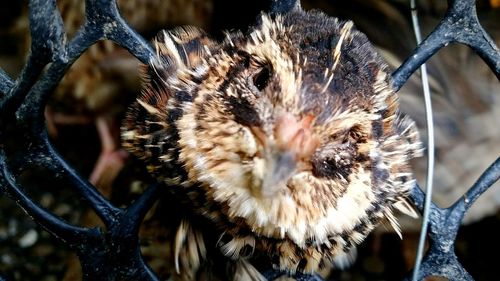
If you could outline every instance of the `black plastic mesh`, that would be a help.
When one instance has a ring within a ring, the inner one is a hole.
[[[145,215],[156,200],[159,191],[157,186],[151,186],[131,205],[126,208],[115,207],[60,157],[49,141],[45,126],[44,109],[50,95],[71,65],[88,48],[99,40],[109,39],[127,50],[142,62],[147,62],[153,53],[150,45],[127,25],[118,12],[115,1],[97,0],[86,0],[86,20],[70,42],[66,42],[62,19],[54,0],[31,0],[29,4],[30,12],[31,52],[19,76],[13,80],[0,68],[0,195],[8,195],[37,223],[68,246],[78,254],[85,280],[159,280],[141,257],[138,238],[138,229]],[[450,0],[450,6],[442,21],[405,62],[393,74],[395,86],[398,90],[417,69],[440,49],[453,42],[465,44],[474,50],[488,65],[500,80],[500,52],[478,21],[475,0]],[[442,209],[433,204],[430,219],[429,235],[430,247],[424,258],[418,279],[432,275],[446,277],[450,280],[473,280],[458,261],[454,251],[454,242],[463,216],[478,197],[500,178],[500,160],[497,158],[468,192],[449,208]],[[19,178],[29,169],[43,169],[58,187],[76,191],[88,202],[105,225],[105,229],[79,227],[68,223],[38,205],[24,190]],[[273,0],[271,10],[278,11],[287,10],[296,1],[287,0],[283,1]],[[422,209],[424,198],[421,188],[414,186],[412,197],[417,206]],[[321,280],[318,276],[296,276],[297,280]],[[280,272],[265,272],[266,277],[273,278],[279,276]]]

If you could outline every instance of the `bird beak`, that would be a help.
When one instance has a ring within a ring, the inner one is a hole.
[[[291,152],[278,152],[273,155],[269,155],[266,160],[266,171],[262,183],[261,192],[264,197],[271,197],[275,195],[278,191],[285,187],[288,181],[297,170],[297,161],[294,154]]]
[[[283,190],[291,177],[298,172],[306,169],[311,166],[307,164],[320,143],[319,138],[316,137],[312,129],[312,124],[314,120],[313,116],[307,115],[298,120],[295,116],[290,113],[283,113],[276,121],[274,129],[274,138],[270,139],[266,137],[264,145],[265,155],[265,170],[261,190],[262,195],[266,197],[275,195],[278,191]],[[259,139],[263,139],[261,133]]]

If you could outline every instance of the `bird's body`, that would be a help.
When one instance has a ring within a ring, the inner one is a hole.
[[[145,69],[145,87],[142,95],[130,110],[122,129],[123,145],[147,163],[149,171],[167,186],[190,214],[200,218],[213,229],[209,234],[218,238],[215,245],[204,241],[205,233],[198,228],[196,221],[184,220],[180,225],[175,238],[174,252],[177,271],[195,270],[203,264],[210,247],[214,247],[237,265],[234,273],[241,280],[260,278],[258,273],[248,262],[254,254],[267,257],[274,267],[291,272],[316,272],[335,262],[340,265],[375,226],[386,219],[399,231],[392,212],[395,207],[407,213],[413,212],[405,199],[413,182],[408,161],[419,152],[420,144],[413,123],[399,113],[397,99],[384,63],[364,35],[356,30],[351,22],[340,21],[315,11],[306,12],[298,7],[285,14],[262,15],[255,26],[245,35],[239,32],[228,33],[223,43],[215,42],[199,29],[187,27],[161,33],[154,43],[158,53]]]

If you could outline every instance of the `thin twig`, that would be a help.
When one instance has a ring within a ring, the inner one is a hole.
[[[421,73],[425,104],[426,119],[428,136],[427,157],[427,174],[425,190],[426,190],[426,194],[424,204],[422,225],[416,257],[412,280],[417,281],[418,274],[422,259],[428,227],[431,207],[433,186],[434,166],[434,132],[433,115],[427,71],[425,63],[421,67]],[[417,12],[415,0],[410,0],[412,21],[417,43],[418,45],[422,41]]]

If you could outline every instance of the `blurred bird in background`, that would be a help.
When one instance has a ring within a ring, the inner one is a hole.
[[[61,125],[95,123],[100,140],[101,152],[89,177],[91,183],[109,191],[110,185],[123,165],[123,161],[126,154],[119,151],[118,120],[126,107],[135,97],[139,91],[139,85],[138,60],[131,55],[127,51],[110,41],[100,41],[90,47],[71,67],[53,94],[46,111],[47,127],[52,138],[56,139]],[[210,1],[189,1],[167,0],[125,1],[118,1],[119,10],[130,26],[148,39],[161,28],[187,24],[201,26],[206,25],[210,20],[212,12],[212,5]],[[73,0],[58,0],[57,5],[63,18],[65,30],[69,41],[74,36],[78,29],[84,22],[85,1]],[[27,3],[19,8],[23,15],[10,23],[10,28],[5,33],[19,39],[16,46],[18,56],[24,56],[29,51],[30,41],[28,33]],[[20,67],[19,63],[11,68],[11,72]]]

